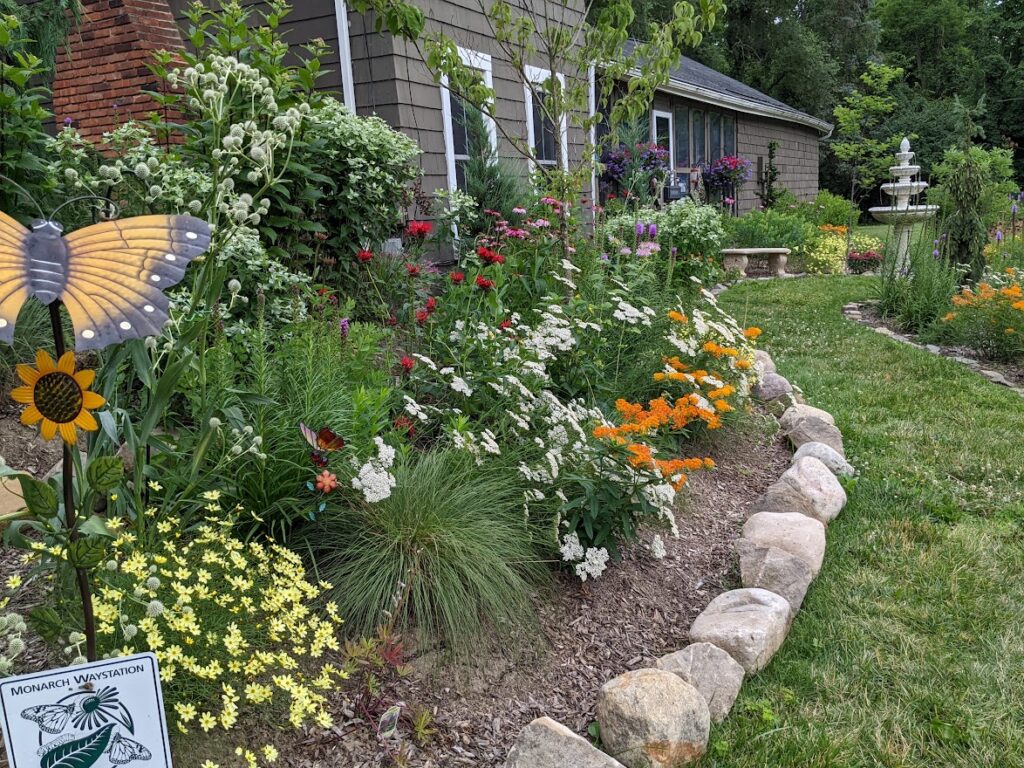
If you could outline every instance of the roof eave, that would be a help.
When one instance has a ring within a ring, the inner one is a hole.
[[[794,113],[739,97],[728,95],[680,81],[671,79],[656,90],[686,97],[716,106],[732,109],[748,114],[772,118],[807,126],[819,131],[823,138],[831,134],[833,127],[830,123],[802,113]]]

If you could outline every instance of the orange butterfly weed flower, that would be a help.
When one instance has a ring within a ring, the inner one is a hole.
[[[64,353],[56,364],[46,351],[39,349],[36,353],[36,367],[22,363],[17,366],[17,373],[23,384],[11,392],[12,399],[27,406],[21,416],[21,423],[30,426],[41,422],[40,431],[44,440],[52,440],[58,432],[66,444],[73,445],[77,441],[76,427],[88,431],[96,431],[99,425],[89,411],[103,406],[106,401],[101,395],[88,390],[95,378],[95,370],[76,371],[74,353],[70,351]]]
[[[747,328],[743,331],[743,335],[748,339],[753,340],[757,339],[763,332],[760,328],[753,326]]]
[[[689,322],[686,315],[676,310],[670,310],[667,314],[668,318],[680,324]]]

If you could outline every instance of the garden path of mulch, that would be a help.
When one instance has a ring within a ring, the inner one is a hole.
[[[638,547],[596,581],[582,585],[569,575],[559,576],[552,595],[539,601],[540,631],[534,646],[479,657],[471,670],[441,667],[433,653],[411,661],[413,673],[389,690],[394,700],[433,711],[436,736],[422,748],[413,746],[404,722],[401,735],[413,754],[405,765],[429,768],[464,765],[501,766],[521,728],[538,716],[548,715],[584,736],[593,719],[598,687],[624,671],[652,665],[656,658],[687,646],[690,623],[714,596],[734,586],[738,576],[734,546],[748,507],[784,470],[791,457],[775,430],[752,427],[722,435],[707,452],[718,462],[716,471],[694,474],[682,510],[677,516],[681,536],[665,539],[666,557],[658,562]],[[313,736],[283,753],[291,766],[340,765],[352,768],[393,765],[369,725],[353,718],[344,724],[339,712],[338,725],[325,738]],[[754,421],[768,425],[775,422],[758,414]]]

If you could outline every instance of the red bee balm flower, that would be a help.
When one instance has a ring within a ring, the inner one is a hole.
[[[421,221],[413,220],[408,223],[405,233],[409,238],[423,239],[430,235],[432,231],[432,223],[428,221]]]
[[[428,313],[431,313],[435,311],[437,307],[437,302],[436,298],[431,296],[427,299],[425,308]]]
[[[426,309],[416,310],[415,317],[417,324],[421,325],[425,325],[430,316],[430,312]]]
[[[452,283],[456,285],[459,285],[463,283],[465,279],[464,273],[460,272],[454,272],[450,273],[449,277]]]
[[[505,260],[503,256],[491,249],[484,246],[482,246],[477,249],[477,254],[481,260],[488,264],[503,264]]]
[[[411,357],[407,356],[403,356],[401,359],[400,364],[404,372],[407,374],[411,373],[415,365],[415,361]]]
[[[316,488],[320,491],[326,494],[338,487],[337,476],[327,470],[325,470],[317,476]]]
[[[486,278],[482,275],[478,275],[475,280],[476,286],[484,291],[488,291],[492,289],[495,285],[494,281]]]
[[[366,263],[370,262],[373,258],[373,252],[366,249],[362,249],[358,251],[356,256],[358,261],[361,263]]]
[[[499,329],[504,330],[508,329],[512,327],[512,322],[508,319],[504,319],[499,325]]]
[[[416,276],[420,274],[420,267],[416,264],[411,263],[407,263],[405,266],[408,275],[412,277]]]

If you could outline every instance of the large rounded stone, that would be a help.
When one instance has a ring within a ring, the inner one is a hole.
[[[793,457],[793,462],[808,456],[815,458],[822,462],[833,474],[851,477],[855,475],[856,469],[842,456],[832,448],[821,442],[809,442],[801,445],[796,451]]]
[[[785,598],[767,590],[755,588],[745,588],[727,592],[715,598],[693,623],[690,632],[691,641],[711,643],[726,651],[751,675],[765,667],[781,646],[788,632],[791,615],[791,607]]]
[[[826,465],[813,456],[805,456],[794,462],[773,485],[769,486],[764,495],[755,505],[755,511],[784,512],[796,511],[814,518],[826,524],[835,518],[846,504],[847,498],[843,487]]]
[[[809,416],[802,419],[794,425],[792,429],[788,431],[787,437],[795,449],[799,449],[803,444],[811,442],[820,442],[826,444],[842,456],[845,457],[842,435],[837,427],[818,417]]]
[[[720,722],[727,717],[741,688],[745,669],[726,652],[711,643],[694,643],[681,650],[662,657],[656,663],[657,668],[671,672],[696,688],[706,700],[712,723]]]
[[[793,392],[792,386],[788,380],[776,373],[766,373],[761,378],[754,386],[752,390],[753,395],[759,399],[765,401],[772,401],[790,394]]]
[[[736,546],[740,556],[741,579],[744,587],[754,587],[768,590],[785,598],[791,607],[791,616],[795,616],[800,607],[813,578],[811,568],[804,559],[779,548],[758,546],[749,540],[741,538]]]
[[[761,377],[769,373],[777,373],[776,365],[770,355],[766,352],[762,350],[755,350],[754,355],[754,361],[755,369]]]
[[[833,425],[835,424],[834,417],[828,412],[810,405],[802,404],[798,404],[785,411],[779,420],[781,428],[784,432],[788,432],[802,419],[810,417],[819,418]]]
[[[621,764],[561,724],[547,717],[541,717],[533,721],[521,731],[506,760],[505,768],[622,768]]]
[[[761,547],[776,547],[802,559],[810,568],[812,576],[816,576],[822,565],[826,545],[825,526],[819,521],[797,512],[784,513],[763,512],[752,515],[743,525],[743,537]]]
[[[609,753],[629,768],[674,768],[694,761],[706,752],[710,726],[710,714],[704,698],[696,688],[673,673],[657,669],[639,669],[622,674],[601,687],[597,704],[597,719],[600,725],[602,742]]]

